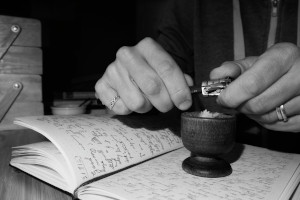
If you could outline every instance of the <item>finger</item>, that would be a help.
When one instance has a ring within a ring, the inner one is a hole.
[[[262,124],[270,124],[275,123],[280,120],[278,117],[276,110],[276,108],[273,108],[270,112],[260,115],[246,115],[250,118]],[[300,102],[300,96],[295,96],[297,97],[293,98],[282,105],[284,105],[284,107],[285,113],[288,118],[290,118],[296,115],[300,115],[300,106],[299,108]],[[279,105],[278,106],[279,108]]]
[[[300,115],[296,115],[290,118],[289,118],[287,122],[278,121],[272,124],[262,124],[264,127],[270,130],[280,131],[289,132],[300,132]]]
[[[258,95],[268,88],[290,69],[293,63],[294,63],[295,55],[298,51],[297,47],[283,44],[284,45],[275,45],[267,51],[254,63],[252,67],[247,70],[236,79],[218,96],[217,101],[219,104],[227,107],[236,108],[241,104],[250,99]]]
[[[133,79],[135,84],[139,90],[148,101],[161,112],[167,112],[173,107],[173,103],[164,84],[158,75],[142,56],[139,51],[132,47],[124,47],[119,49],[117,53],[117,63],[123,63],[119,65],[128,71],[128,76],[132,81]],[[121,89],[122,85],[119,86]]]
[[[300,72],[300,62],[298,59],[291,69],[277,81],[266,90],[257,96],[249,100],[239,107],[239,111],[246,114],[262,114],[271,111],[275,107],[285,103],[296,96],[300,94],[299,88],[300,82],[299,76]]]
[[[114,86],[117,90],[124,103],[129,109],[138,113],[143,113],[147,112],[152,109],[152,105],[150,102],[143,94],[135,82],[133,78],[131,78],[126,68],[117,60],[115,64],[116,66],[117,76],[115,76]]]
[[[152,106],[148,99],[144,97],[142,93],[136,85],[132,78],[130,78],[128,72],[122,63],[118,62],[118,60],[117,60],[109,66],[106,71],[106,76],[108,79],[109,85],[115,90],[122,100],[123,104],[131,111],[134,111],[140,113],[144,113],[149,111],[152,107]]]
[[[139,50],[146,60],[147,63],[151,66],[161,79],[163,83],[167,89],[169,95],[172,101],[179,109],[184,110],[188,109],[191,106],[192,102],[190,91],[184,76],[180,68],[179,67],[169,54],[165,52],[161,46],[153,40],[148,38],[139,43],[136,47]]]
[[[117,99],[117,100],[113,105],[111,104],[113,100],[116,96],[118,96],[117,92],[112,88],[107,80],[105,80],[105,73],[102,78],[98,80],[95,86],[96,95],[102,103],[104,105],[115,113],[121,115],[125,115],[131,113],[131,110],[126,107],[128,106],[126,106],[121,98]]]
[[[224,62],[221,66],[216,68],[211,71],[210,75],[210,79],[215,80],[215,79],[219,79],[227,77],[235,78],[246,71],[246,70],[250,68],[257,59],[257,57],[248,57],[246,58],[241,60],[231,61]]]
[[[193,86],[194,85],[193,80],[190,75],[186,74],[184,74],[185,79],[188,85],[189,86]]]

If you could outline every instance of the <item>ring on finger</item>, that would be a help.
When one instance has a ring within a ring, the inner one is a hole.
[[[288,120],[288,116],[287,118],[286,112],[284,106],[285,105],[281,105],[278,107],[276,107],[276,113],[279,121],[287,122]]]
[[[119,95],[115,95],[111,101],[110,102],[109,109],[112,110],[116,103],[120,98],[120,96]]]

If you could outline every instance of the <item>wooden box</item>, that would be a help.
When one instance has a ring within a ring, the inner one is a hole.
[[[15,117],[30,115],[41,115],[44,113],[44,109],[42,101],[42,78],[41,76],[43,72],[42,62],[41,35],[41,24],[39,20],[34,19],[0,15],[0,130],[8,130],[22,128],[12,123]],[[16,84],[21,86],[19,89],[14,87]]]

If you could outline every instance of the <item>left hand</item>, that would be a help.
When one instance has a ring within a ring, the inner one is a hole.
[[[217,101],[220,105],[235,109],[256,121],[266,128],[277,131],[296,132],[300,132],[300,48],[290,43],[278,43],[267,50],[265,53],[258,57],[248,57],[244,59],[230,62],[226,62],[219,67],[214,69],[210,75],[210,79],[217,79],[229,76],[236,79],[218,96]],[[275,108],[283,105],[288,120],[285,122],[279,119]]]

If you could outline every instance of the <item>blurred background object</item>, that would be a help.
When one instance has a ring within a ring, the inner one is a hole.
[[[168,0],[161,0],[101,1],[101,2],[86,0],[87,1],[73,0],[25,0],[21,1],[6,1],[1,4],[0,11],[0,15],[4,15],[37,19],[41,21],[42,27],[43,70],[43,99],[45,107],[45,113],[51,113],[51,105],[66,93],[79,92],[86,92],[88,99],[93,94],[96,81],[101,77],[107,67],[115,58],[116,51],[122,46],[130,46],[134,45],[141,39],[147,36],[154,37],[155,33],[154,28],[161,18],[164,6]]]

